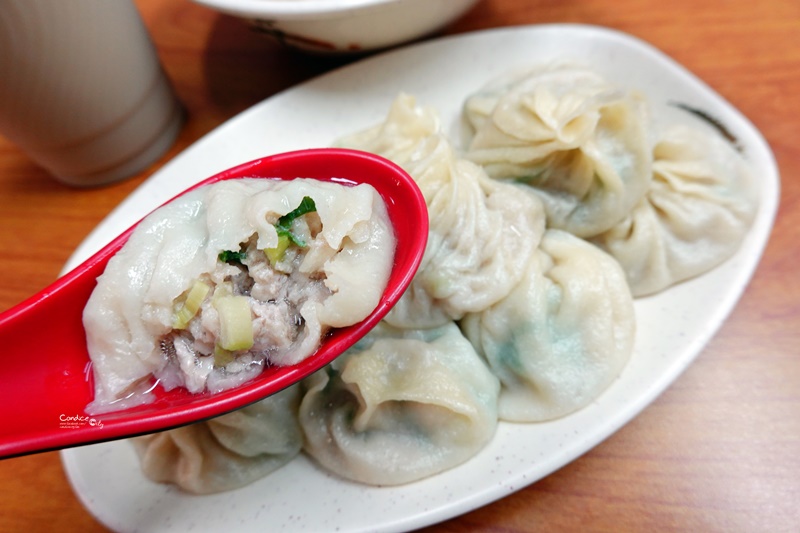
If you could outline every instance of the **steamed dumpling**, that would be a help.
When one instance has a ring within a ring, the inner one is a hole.
[[[419,153],[420,144],[433,137],[440,135],[441,127],[439,116],[433,108],[417,105],[415,97],[405,93],[400,93],[393,100],[385,118],[380,122],[372,126],[337,139],[334,143],[337,146],[361,150],[380,155],[400,165],[419,159],[425,155]]]
[[[448,144],[442,142],[438,161],[417,166],[411,163],[407,168],[426,192],[430,227],[428,241],[422,264],[410,287],[385,320],[398,327],[430,327],[461,318],[467,313],[480,311],[505,297],[523,276],[525,265],[532,256],[544,230],[544,211],[538,199],[513,185],[490,180],[481,168],[468,161],[456,158]]]
[[[628,213],[645,194],[651,177],[651,162],[645,109],[640,99],[608,82],[595,72],[581,66],[555,65],[499,80],[469,98],[465,103],[464,112],[473,133],[465,156],[485,168],[490,177],[518,181],[530,185],[542,199],[547,213],[548,227],[562,229],[582,237],[589,237],[609,229]]]
[[[396,485],[420,479],[456,466],[477,453],[492,437],[496,429],[498,382],[454,323],[439,328],[426,330],[396,330],[384,324],[380,326],[348,352],[304,382],[306,389],[300,408],[300,421],[305,437],[305,451],[326,469],[348,479],[372,485]]]
[[[648,193],[628,216],[614,227],[593,239],[621,263],[635,297],[656,293],[674,284],[706,272],[729,258],[739,247],[755,216],[758,199],[753,177],[745,161],[727,142],[715,135],[685,126],[676,126],[667,131],[654,148],[653,180]]]
[[[230,490],[244,486],[272,472],[290,461],[301,451],[302,437],[297,418],[297,410],[299,403],[299,386],[293,386],[252,405],[207,421],[131,439],[139,457],[143,474],[155,482],[173,484],[190,493],[207,494]]]
[[[492,371],[501,381],[499,415],[502,420],[518,422],[537,422],[561,417],[586,406],[604,391],[621,372],[632,352],[635,334],[635,318],[632,298],[623,273],[616,261],[594,245],[561,230],[547,230],[534,259],[529,263],[525,278],[503,301],[480,313],[468,315],[461,324],[465,334],[487,360]]]
[[[385,320],[396,327],[418,328],[439,326],[461,318],[465,313],[479,311],[502,299],[521,278],[526,263],[537,246],[544,228],[544,211],[539,200],[519,187],[489,179],[479,166],[458,157],[449,141],[440,133],[438,120],[433,112],[417,106],[412,96],[400,95],[393,103],[385,122],[339,141],[339,145],[369,151],[392,159],[409,173],[419,186],[428,206],[430,228],[428,242],[421,266],[411,286]]]
[[[200,187],[154,211],[138,225],[125,246],[110,260],[84,310],[83,319],[95,380],[95,397],[87,412],[96,413],[123,408],[150,400],[151,375],[167,390],[180,386],[192,393],[221,391],[243,383],[260,373],[265,364],[291,365],[314,353],[327,329],[355,324],[367,317],[377,305],[391,274],[395,247],[393,228],[380,195],[369,185],[348,186],[315,180],[235,179]]]

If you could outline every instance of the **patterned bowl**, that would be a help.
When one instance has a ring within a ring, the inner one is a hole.
[[[244,18],[255,28],[273,37],[287,46],[315,53],[355,53],[386,48],[426,36],[437,31],[457,19],[479,0],[192,0],[197,3],[224,13]]]

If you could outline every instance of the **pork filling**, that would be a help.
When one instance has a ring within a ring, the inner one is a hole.
[[[204,391],[218,392],[241,384],[256,376],[273,360],[292,350],[307,349],[309,341],[317,344],[326,331],[318,324],[308,324],[302,309],[322,302],[332,294],[325,284],[325,275],[322,271],[302,272],[301,264],[309,248],[305,243],[311,241],[321,228],[315,212],[294,221],[292,239],[279,245],[282,249],[258,249],[255,235],[237,251],[225,251],[219,254],[215,270],[195,280],[194,285],[176,300],[174,328],[160,339],[160,346],[167,362],[165,368],[156,376],[166,390],[182,386],[192,393]]]

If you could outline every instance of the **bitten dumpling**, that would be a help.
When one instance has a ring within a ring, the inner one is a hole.
[[[601,394],[620,373],[631,356],[635,335],[635,317],[632,298],[623,273],[616,261],[594,245],[561,230],[547,230],[537,253],[521,283],[501,302],[481,313],[467,315],[461,325],[466,335],[488,362],[491,370],[501,381],[499,415],[501,420],[517,422],[535,422],[553,419],[569,414],[587,405]]]
[[[648,193],[628,216],[614,227],[593,239],[621,263],[625,271],[634,296],[653,294],[677,283],[711,270],[727,259],[738,249],[756,214],[758,197],[753,176],[744,159],[724,140],[716,135],[686,126],[675,126],[667,131],[654,147],[653,180]]]
[[[290,461],[301,451],[302,437],[297,418],[297,410],[299,403],[299,386],[295,385],[252,405],[207,421],[131,439],[139,457],[143,473],[150,479],[156,482],[173,484],[190,493],[207,494],[235,489],[246,485],[274,471]]]
[[[458,157],[450,143],[440,132],[438,120],[433,112],[418,106],[412,96],[400,95],[393,103],[386,119],[382,124],[340,140],[339,145],[373,152],[393,160],[407,171],[419,186],[428,206],[430,230],[426,249],[421,266],[410,287],[384,320],[396,327],[415,328],[436,327],[461,318],[465,313],[479,311],[502,299],[521,278],[526,264],[538,244],[544,229],[544,210],[538,198],[517,186],[492,180],[476,164]]]
[[[86,306],[83,317],[95,381],[95,397],[86,412],[98,413],[123,408],[150,400],[151,375],[166,391],[180,386],[192,393],[221,391],[239,385],[260,373],[265,364],[292,365],[313,354],[327,330],[360,322],[375,309],[388,282],[394,258],[395,237],[382,197],[369,185],[350,186],[315,180],[236,179],[218,182],[189,192],[151,213],[137,227],[124,247],[110,260]]]
[[[474,455],[488,443],[496,430],[498,382],[454,323],[439,328],[426,330],[396,330],[384,324],[380,326],[348,352],[304,382],[306,389],[300,408],[300,421],[305,437],[305,451],[325,468],[347,479],[373,485],[396,485],[420,479],[456,466]]]
[[[647,115],[642,99],[612,84],[585,67],[559,64],[504,78],[493,83],[465,101],[464,114],[473,133],[465,157],[484,167],[491,178],[516,180],[532,186],[544,203],[549,227],[562,229],[581,237],[589,237],[605,231],[621,220],[646,193],[651,177],[651,157],[647,126]]]

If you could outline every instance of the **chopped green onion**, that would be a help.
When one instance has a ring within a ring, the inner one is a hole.
[[[230,351],[224,349],[218,345],[216,345],[214,351],[214,366],[220,367],[224,367],[230,363],[235,359],[234,354]]]
[[[195,280],[185,299],[175,312],[173,318],[173,329],[185,329],[191,320],[197,313],[210,290],[210,286],[199,280]]]
[[[279,218],[275,227],[279,237],[284,235],[295,244],[301,247],[305,247],[306,243],[291,231],[291,227],[294,220],[306,214],[316,211],[315,202],[311,197],[305,196],[298,207],[292,211],[284,215]]]
[[[218,259],[223,262],[230,263],[241,263],[246,257],[246,252],[242,251],[238,251],[224,250],[218,254]]]
[[[254,343],[251,312],[249,304],[249,299],[245,296],[228,295],[213,299],[213,304],[219,315],[220,333],[218,344],[221,349],[229,351],[246,350],[252,347]]]
[[[264,251],[270,263],[274,266],[283,259],[286,251],[292,242],[287,235],[280,234],[278,238],[278,244],[273,248],[266,248]]]

